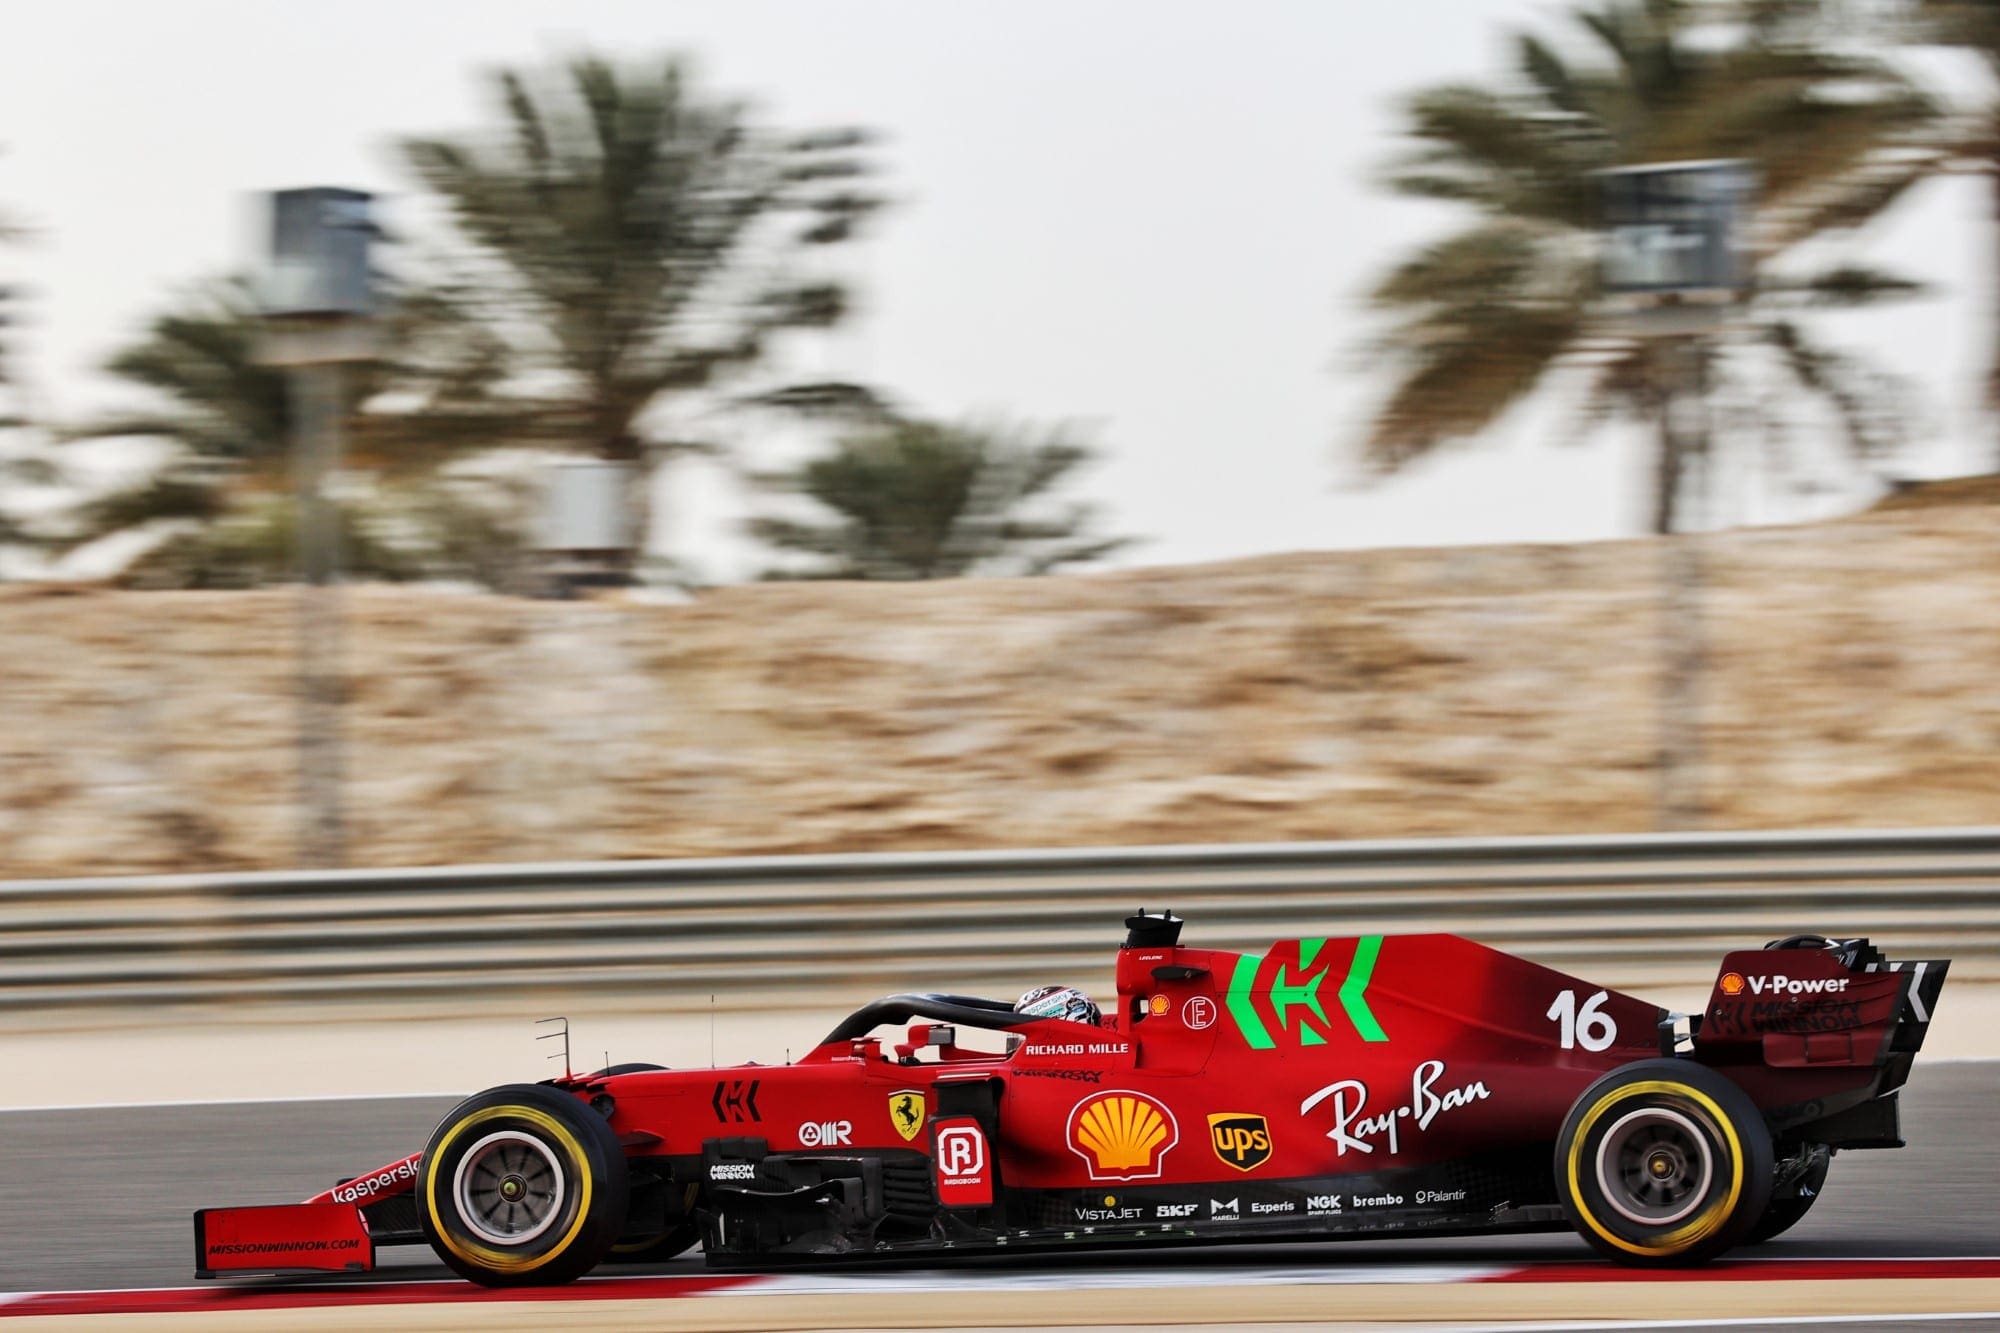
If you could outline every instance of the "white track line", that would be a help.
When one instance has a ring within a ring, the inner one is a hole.
[[[930,1269],[904,1273],[829,1275],[782,1274],[762,1277],[753,1284],[703,1294],[718,1296],[876,1294],[915,1292],[979,1292],[991,1290],[1087,1290],[1257,1286],[1271,1285],[1436,1284],[1467,1283],[1513,1272],[1518,1264],[1420,1265],[1199,1269],[1050,1271],[1034,1273],[1012,1273],[983,1270],[975,1276]]]
[[[431,1099],[461,1099],[469,1095],[464,1088],[444,1091],[299,1095],[295,1096],[263,1096],[251,1098],[219,1098],[118,1102],[104,1102],[11,1106],[0,1107],[0,1115],[19,1113],[190,1108],[207,1107],[250,1107],[266,1105]]]
[[[762,1294],[815,1294],[1011,1290],[1374,1284],[1419,1285],[1472,1282],[1503,1274],[1531,1274],[1535,1268],[1570,1260],[1511,1259],[1487,1264],[1350,1264],[1316,1267],[1302,1265],[1141,1269],[1046,1269],[1034,1271],[928,1269],[776,1274],[708,1271],[621,1275],[598,1272],[579,1279],[579,1286],[679,1278],[705,1280],[719,1277],[744,1279],[740,1285],[699,1293],[703,1296],[752,1296]],[[1934,1316],[1867,1315],[1707,1321],[1663,1319],[1630,1322],[1505,1325],[1511,1328],[1570,1328],[1727,1327],[1739,1324],[1833,1322]],[[1994,1262],[2000,1256],[1795,1256],[1760,1258],[1757,1263],[1883,1263]],[[0,1305],[43,1296],[139,1294],[226,1290],[226,1286],[196,1283],[178,1287],[110,1288],[60,1291],[0,1292]],[[450,1277],[384,1278],[342,1285],[335,1274],[329,1285],[357,1291],[450,1283]],[[1427,1326],[1438,1330],[1485,1329],[1489,1324]],[[1046,1256],[1024,1253],[1016,1257],[1026,1265]],[[1982,1312],[1951,1317],[1974,1318],[1999,1317]],[[987,1251],[981,1258],[1004,1258],[1004,1252]]]
[[[1394,1325],[1411,1333],[1595,1333],[1622,1330],[1654,1330],[1684,1328],[1703,1328],[1863,1326],[1873,1324],[1992,1320],[2000,1319],[2000,1311],[1969,1311],[1965,1312],[1885,1313],[1834,1315],[1750,1316],[1695,1318],[1630,1319],[1611,1321],[1559,1321],[1531,1323],[1507,1320],[1447,1324],[1425,1323]]]

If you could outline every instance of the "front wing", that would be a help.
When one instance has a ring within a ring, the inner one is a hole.
[[[223,1273],[366,1272],[374,1267],[374,1245],[359,1207],[350,1203],[329,1202],[198,1210],[193,1216],[198,1278],[211,1278]]]

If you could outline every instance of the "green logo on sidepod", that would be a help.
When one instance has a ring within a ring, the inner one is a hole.
[[[1278,1046],[1270,1026],[1302,1047],[1324,1045],[1332,1023],[1322,1002],[1321,989],[1333,972],[1330,960],[1316,963],[1327,942],[1324,937],[1296,941],[1296,961],[1289,958],[1291,943],[1278,943],[1263,957],[1240,956],[1229,983],[1225,1004],[1242,1037],[1252,1049],[1267,1050]],[[1366,991],[1384,939],[1379,935],[1360,937],[1336,995],[1348,1022],[1364,1042],[1388,1041],[1367,1002]],[[1257,999],[1267,994],[1271,1025],[1267,1025]],[[1269,969],[1268,985],[1260,991],[1258,978]]]

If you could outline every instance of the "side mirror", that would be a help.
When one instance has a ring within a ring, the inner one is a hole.
[[[954,1046],[956,1042],[956,1031],[954,1026],[946,1025],[932,1025],[925,1035],[924,1045],[931,1047],[947,1047]]]

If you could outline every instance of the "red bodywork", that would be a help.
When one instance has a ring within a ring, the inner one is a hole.
[[[704,1220],[758,1204],[769,1161],[872,1157],[928,1180],[937,1220],[919,1237],[801,1248],[738,1249],[710,1223],[711,1261],[760,1253],[859,1252],[995,1244],[1405,1231],[1533,1230],[1561,1225],[1550,1187],[1550,1148],[1573,1101],[1598,1076],[1633,1061],[1678,1054],[1721,1070],[1753,1097],[1778,1137],[1835,1125],[1845,1146],[1891,1146],[1894,1102],[1945,972],[1851,968],[1828,951],[1744,950],[1726,956],[1707,1010],[1691,1023],[1638,999],[1451,935],[1284,940],[1260,956],[1129,941],[1116,958],[1116,998],[1100,1028],[1053,1019],[1025,1021],[994,1004],[947,996],[895,997],[864,1010],[796,1063],[578,1076],[555,1082],[605,1113],[631,1164],[670,1184]],[[209,1210],[202,1272],[271,1271],[270,1252],[241,1247],[245,1237],[351,1236],[356,1220],[412,1190],[418,1153],[285,1210]],[[885,1045],[874,1022],[916,1021]]]

